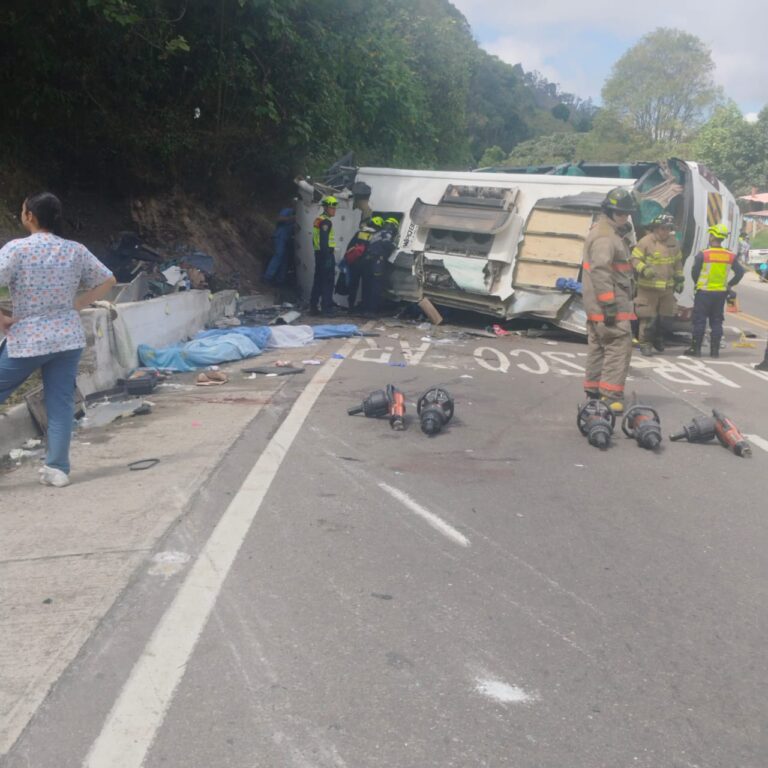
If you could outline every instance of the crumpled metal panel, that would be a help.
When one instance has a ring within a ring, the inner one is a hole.
[[[423,278],[422,255],[418,253],[412,253],[404,251],[398,251],[387,261],[385,284],[395,300],[418,302],[423,298]]]
[[[411,220],[418,226],[427,228],[492,235],[502,231],[510,222],[513,216],[512,211],[450,204],[435,205],[425,203],[418,197],[410,210]]]
[[[461,256],[443,255],[442,259],[443,265],[459,288],[463,290],[475,293],[489,293],[491,278],[486,259],[474,259]]]
[[[572,295],[555,292],[540,292],[529,290],[517,289],[507,304],[507,318],[528,314],[534,314],[549,319],[555,319],[565,303],[569,301]]]
[[[556,319],[555,324],[559,327],[577,334],[586,335],[587,331],[587,315],[583,303],[582,297],[578,295],[573,295],[568,303],[563,308]]]

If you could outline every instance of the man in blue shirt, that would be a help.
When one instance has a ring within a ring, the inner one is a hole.
[[[285,282],[289,263],[292,253],[295,224],[295,207],[286,207],[280,210],[272,237],[273,249],[273,254],[267,266],[264,276],[266,282],[280,285]]]

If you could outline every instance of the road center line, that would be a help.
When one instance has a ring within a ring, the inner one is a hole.
[[[173,700],[174,694],[240,548],[283,461],[317,399],[344,359],[331,358],[318,371],[299,396],[287,416],[262,453],[224,513],[143,651],[83,763],[84,768],[140,768]],[[349,341],[339,351],[345,359],[358,342],[357,338]]]
[[[751,434],[745,434],[744,437],[751,443],[757,446],[768,453],[768,440],[765,439],[757,435]]]
[[[470,545],[469,539],[439,517],[419,504],[407,494],[383,482],[378,482],[379,487],[401,503],[410,510],[424,519],[434,528],[453,541],[461,546],[466,547]]]

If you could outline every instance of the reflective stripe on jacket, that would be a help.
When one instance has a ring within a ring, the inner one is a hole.
[[[723,248],[715,247],[702,251],[703,260],[701,270],[695,287],[700,290],[718,292],[728,290],[728,272],[735,259],[735,253]]]
[[[589,321],[600,322],[605,319],[603,305],[614,304],[617,312],[616,320],[631,320],[636,319],[633,306],[633,269],[628,246],[618,232],[614,221],[604,214],[600,214],[587,237],[584,246],[582,284],[584,306]]]
[[[327,222],[330,226],[328,230],[328,238],[327,247],[330,249],[334,249],[336,244],[335,241],[335,235],[332,224],[332,218],[325,213],[323,213],[315,219],[313,226],[313,247],[315,251],[319,251],[322,249],[321,238],[321,228],[323,228],[324,223]]]
[[[682,261],[682,254],[677,240],[671,237],[664,241],[658,239],[654,233],[649,233],[636,244],[632,251],[632,260],[634,267],[638,274],[637,281],[640,287],[656,290],[666,290],[674,288],[676,278],[682,278],[683,274]],[[655,274],[652,278],[642,276],[642,271],[647,267],[651,267]]]

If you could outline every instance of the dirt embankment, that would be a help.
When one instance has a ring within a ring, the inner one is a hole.
[[[270,254],[272,233],[276,211],[265,211],[257,204],[226,205],[226,210],[212,207],[178,189],[163,194],[122,198],[111,198],[95,193],[79,191],[61,195],[65,221],[65,236],[83,243],[98,256],[104,256],[119,232],[136,231],[146,243],[170,259],[192,251],[202,251],[214,257],[217,275],[226,283],[238,285],[244,292],[258,284],[266,260]],[[19,223],[18,215],[25,192],[19,190],[40,188],[39,184],[26,179],[5,185],[0,202],[0,245],[11,239],[26,235]]]

